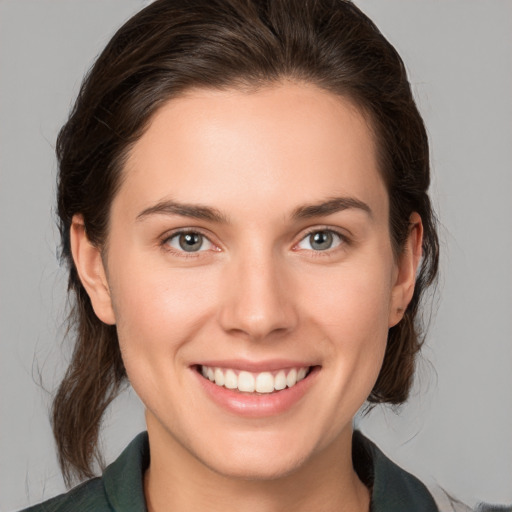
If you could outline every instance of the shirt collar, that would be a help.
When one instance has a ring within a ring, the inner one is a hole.
[[[413,510],[417,512],[439,512],[432,496],[425,486],[415,477],[401,468],[393,462],[371,441],[358,431],[354,431],[352,448],[354,468],[363,482],[372,489],[371,498],[371,512],[394,512],[398,510]]]
[[[420,481],[388,459],[377,446],[358,431],[354,431],[353,440],[353,461],[355,469],[362,481],[372,489],[372,512],[394,512],[398,510],[413,510],[417,512],[437,512],[438,510],[432,497],[426,488]],[[147,432],[143,432],[132,441],[115,462],[108,466],[103,475],[103,480],[106,493],[111,506],[117,512],[147,512],[144,495],[144,473],[149,465],[149,444]]]
[[[133,439],[118,458],[106,468],[103,474],[103,480],[106,494],[111,507],[117,512],[147,512],[144,494],[144,474],[149,465],[149,444],[147,432],[143,432]]]

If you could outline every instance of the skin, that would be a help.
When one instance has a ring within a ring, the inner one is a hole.
[[[71,231],[73,256],[98,318],[109,324],[116,324],[124,362],[131,384],[145,404],[152,462],[144,480],[149,510],[284,510],[361,511],[369,509],[369,491],[358,479],[351,461],[352,419],[373,388],[382,364],[388,329],[399,321],[412,296],[416,269],[421,255],[422,221],[413,213],[409,238],[398,260],[393,255],[388,224],[389,197],[377,166],[373,134],[366,120],[351,102],[311,86],[287,82],[250,92],[193,90],[161,107],[129,155],[122,185],[112,204],[107,246],[101,251],[89,243],[80,216],[75,216]],[[241,417],[217,405],[202,389],[193,365],[201,361],[236,359],[255,362],[290,359],[320,368],[303,397],[281,414],[258,418]],[[215,219],[194,218],[157,207],[166,201],[211,207],[221,216]],[[334,197],[349,198],[356,206],[306,217],[294,215],[298,209],[327,202]],[[180,249],[175,231],[187,227],[206,236],[201,250],[190,254]],[[318,251],[311,245],[310,230],[335,232],[331,248]]]

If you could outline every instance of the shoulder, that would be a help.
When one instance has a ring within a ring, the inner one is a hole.
[[[145,432],[136,437],[113,463],[106,468],[101,478],[95,478],[83,483],[66,493],[27,509],[21,512],[124,512],[145,512],[146,508],[143,487],[143,479],[144,473],[149,464],[149,446],[147,433]]]
[[[353,464],[360,478],[372,491],[371,512],[390,512],[403,511],[426,512],[488,512],[512,512],[512,505],[496,505],[485,503],[481,503],[474,509],[468,506],[452,497],[439,487],[434,489],[435,499],[425,485],[413,475],[401,468],[391,460],[371,441],[358,431],[354,431],[353,440]]]
[[[113,510],[110,506],[106,495],[103,483],[101,478],[95,478],[83,483],[66,493],[24,510],[23,512],[63,512],[80,510],[82,512],[110,512]]]
[[[424,484],[411,474],[401,468],[387,457],[374,443],[356,430],[353,441],[353,458],[354,466],[362,481],[372,488],[372,512],[392,512],[400,510],[413,510],[417,512],[438,512],[438,508],[432,496]]]

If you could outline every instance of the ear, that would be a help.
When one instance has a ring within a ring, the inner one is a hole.
[[[110,293],[100,249],[91,243],[87,236],[82,215],[74,215],[72,221],[70,232],[70,240],[73,259],[81,282],[90,298],[93,308],[98,318],[103,322],[110,325],[116,324]]]
[[[422,255],[423,227],[421,219],[418,213],[415,212],[411,214],[409,221],[409,233],[405,244],[402,251],[398,257],[397,265],[396,276],[392,291],[389,315],[389,327],[396,325],[403,317],[409,303],[413,296],[416,278],[416,274]]]

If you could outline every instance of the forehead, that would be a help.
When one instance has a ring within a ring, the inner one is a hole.
[[[387,194],[378,169],[373,134],[364,115],[352,102],[311,85],[285,83],[249,92],[237,90],[193,90],[168,102],[157,111],[147,129],[128,155],[122,188],[115,200],[140,208],[165,199],[212,205],[222,210],[232,208],[242,211],[260,208],[269,212],[291,210],[302,204],[333,196],[350,196],[373,205],[378,214],[387,215]]]

